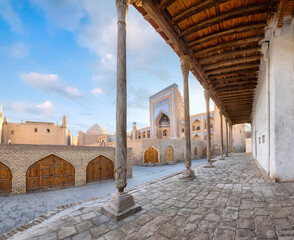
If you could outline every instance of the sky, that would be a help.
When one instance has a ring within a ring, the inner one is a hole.
[[[3,116],[8,116],[8,122],[35,121],[62,122],[62,116],[66,114],[68,121],[68,128],[75,137],[80,130],[87,131],[93,124],[98,123],[111,134],[115,132],[116,106],[116,58],[117,20],[115,0],[106,1],[102,0],[0,0],[0,102],[3,106]],[[183,93],[183,83],[179,58],[169,46],[133,6],[130,6],[127,17],[127,89],[128,109],[127,116],[128,130],[132,130],[132,123],[137,122],[137,128],[149,126],[149,97],[164,88],[174,83],[178,84],[180,92]],[[191,73],[189,77],[190,97],[190,114],[205,112],[205,101],[202,87]],[[211,111],[214,105],[211,100]]]

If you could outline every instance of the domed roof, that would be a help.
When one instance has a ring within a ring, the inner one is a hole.
[[[99,135],[108,134],[108,132],[102,127],[98,124],[97,123],[95,124],[90,128],[89,129],[87,132],[87,133]]]

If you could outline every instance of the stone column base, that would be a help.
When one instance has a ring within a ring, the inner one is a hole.
[[[212,162],[208,162],[208,164],[203,167],[206,168],[214,168],[214,165],[212,165]]]
[[[196,178],[194,171],[190,169],[185,169],[182,173],[181,177],[179,177],[179,179],[184,180],[192,180]]]
[[[140,206],[135,204],[133,196],[129,194],[126,192],[118,192],[114,194],[113,194],[111,199],[108,206],[108,204],[102,206],[102,212],[107,216],[117,222],[141,210],[143,208]]]
[[[219,159],[220,160],[225,160],[224,156],[222,154]]]

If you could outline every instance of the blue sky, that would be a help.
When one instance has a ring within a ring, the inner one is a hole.
[[[76,137],[79,130],[85,131],[95,123],[98,123],[110,133],[115,131],[116,72],[116,14],[115,1],[91,0],[0,0],[0,101],[3,105],[3,115],[8,117],[9,122],[20,122],[21,120],[61,122],[63,114],[68,116],[68,127]],[[136,121],[138,127],[144,127],[149,125],[149,96],[172,84],[177,83],[181,92],[183,88],[179,58],[165,42],[131,5],[127,16],[128,106],[128,129],[131,130],[132,122]],[[194,76],[190,73],[190,113],[195,114],[205,111],[203,89]]]

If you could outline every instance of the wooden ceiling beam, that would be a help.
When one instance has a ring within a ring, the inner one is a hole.
[[[234,9],[228,12],[217,15],[204,20],[203,21],[193,25],[190,27],[182,31],[181,36],[180,34],[181,37],[189,35],[209,27],[213,26],[222,22],[228,21],[233,19],[251,15],[253,15],[261,13],[267,13],[271,8],[271,2],[266,2],[264,3],[255,5]]]
[[[257,81],[257,77],[256,76],[252,76],[248,75],[250,76],[241,76],[237,77],[225,78],[217,79],[212,81],[212,84],[215,85],[227,83],[232,83],[244,81]]]
[[[235,71],[229,72],[221,74],[216,74],[208,76],[210,77],[223,76],[225,74],[238,74],[236,75],[241,74],[245,71],[239,70],[240,71],[237,70]],[[259,67],[255,67],[257,68],[248,69],[247,71],[253,70],[253,71],[257,72],[259,69]]]
[[[226,86],[227,85],[218,86],[220,87],[215,87],[216,92],[218,92],[226,90],[232,91],[231,90],[243,89],[247,88],[245,89],[255,89],[257,84],[258,83],[248,83],[244,84],[244,82],[242,85],[238,84]]]
[[[218,51],[227,48],[234,48],[241,45],[253,43],[258,42],[264,38],[264,34],[258,34],[256,36],[238,40],[234,40],[229,42],[227,42],[220,44],[214,45],[210,47],[197,51],[195,51],[194,56],[195,57],[197,57],[197,55],[203,55],[208,53]]]
[[[226,83],[221,83],[213,84],[214,89],[226,88],[226,87],[247,85],[247,84],[256,85],[257,83],[257,81],[255,80],[247,80],[243,81],[238,81]]]
[[[250,71],[242,71],[231,73],[219,75],[211,76],[208,78],[212,81],[211,82],[215,81],[212,79],[226,79],[232,77],[239,77],[240,75],[246,77],[250,76],[257,77],[257,72],[256,70],[252,70]]]
[[[217,63],[203,66],[202,68],[204,71],[211,70],[224,67],[241,64],[248,63],[256,61],[261,61],[259,60],[263,57],[262,56],[260,53],[259,55],[247,57],[243,57],[235,59],[231,59],[226,61],[224,61]]]
[[[200,38],[190,42],[190,43],[187,44],[191,47],[193,47],[199,44],[222,37],[230,35],[239,33],[246,32],[257,29],[264,29],[264,28],[266,25],[266,23],[253,23],[253,24],[242,26],[240,28],[240,26],[226,30],[214,33]]]
[[[207,76],[223,73],[227,73],[234,72],[241,70],[252,69],[259,69],[259,63],[254,63],[252,64],[246,64],[234,66],[224,67],[226,68],[221,68],[213,70],[212,70],[205,72]]]
[[[201,64],[204,64],[213,61],[221,60],[223,58],[230,57],[239,56],[243,54],[255,53],[256,51],[257,55],[258,55],[261,48],[260,46],[256,46],[258,47],[253,47],[241,49],[229,51],[226,51],[219,54],[214,55],[200,59],[197,61]]]
[[[283,25],[283,21],[284,15],[286,8],[288,0],[281,0],[280,3],[279,7],[278,8],[277,17],[276,15],[277,23],[277,27],[281,28]]]
[[[196,14],[206,10],[210,8],[214,7],[223,3],[231,1],[232,0],[206,0],[208,1],[203,1],[196,5],[188,9],[172,18],[172,23],[175,24],[176,24]]]
[[[174,2],[177,0],[162,0],[159,5],[159,9],[162,10],[166,8]]]

